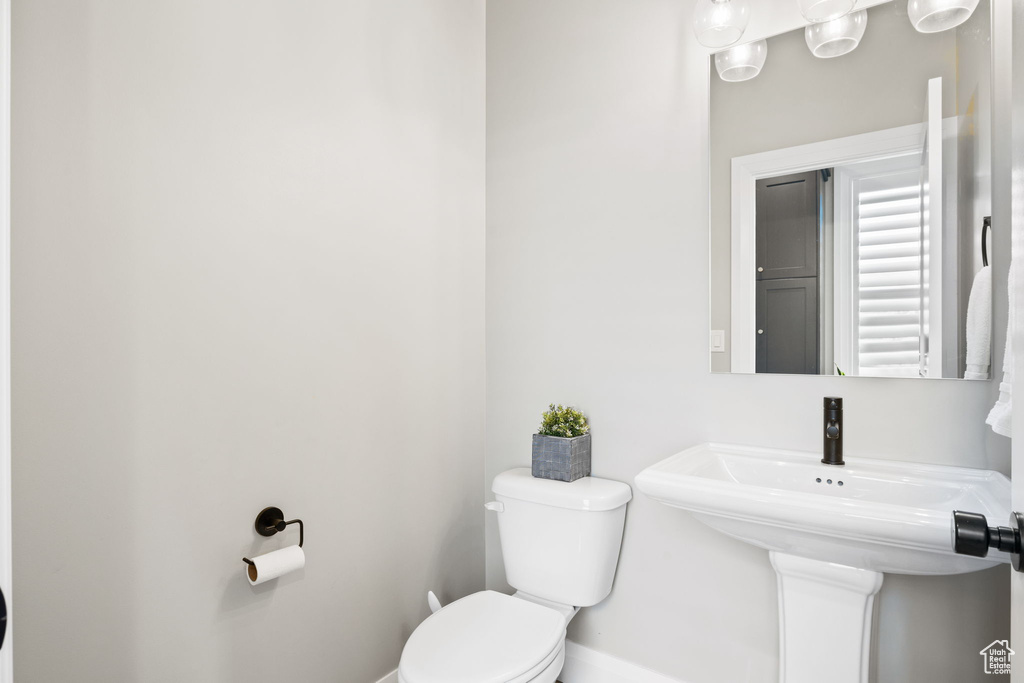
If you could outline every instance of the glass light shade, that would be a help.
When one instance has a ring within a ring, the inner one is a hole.
[[[816,24],[837,19],[848,14],[853,10],[856,0],[799,0],[799,6],[801,13],[806,20]]]
[[[933,33],[943,31],[957,26],[969,19],[979,3],[979,0],[911,0],[908,4],[908,15],[915,29],[922,33]]]
[[[737,82],[752,79],[759,74],[765,62],[767,54],[767,40],[762,40],[737,46],[715,54],[715,64],[717,72],[724,82]]]
[[[805,40],[813,55],[820,58],[834,58],[848,53],[856,48],[864,35],[867,24],[867,14],[866,10],[861,10],[828,22],[808,25],[805,30]]]
[[[700,43],[706,47],[719,48],[735,44],[741,37],[749,22],[750,16],[750,0],[699,0],[695,9],[693,24],[695,35]]]

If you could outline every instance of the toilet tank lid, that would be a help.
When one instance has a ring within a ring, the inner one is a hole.
[[[565,482],[533,477],[530,468],[517,468],[502,473],[495,477],[492,487],[494,493],[508,498],[562,508],[585,511],[605,511],[618,508],[626,504],[632,497],[631,487],[622,482],[592,477],[584,477],[572,482]]]

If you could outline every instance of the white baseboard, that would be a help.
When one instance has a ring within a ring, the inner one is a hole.
[[[398,673],[397,668],[396,670],[385,676],[376,683],[398,683]]]
[[[683,682],[645,668],[636,664],[585,647],[571,641],[566,641],[566,654],[565,663],[559,679],[563,683],[683,683]]]

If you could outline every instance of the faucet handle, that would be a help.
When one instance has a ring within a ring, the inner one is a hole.
[[[821,462],[827,465],[844,466],[843,453],[843,401],[842,397],[826,396],[823,400],[823,455]]]

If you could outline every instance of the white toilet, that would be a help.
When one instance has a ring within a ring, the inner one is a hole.
[[[580,608],[598,604],[610,593],[620,550],[626,505],[631,498],[631,487],[621,482],[589,477],[570,483],[534,478],[528,468],[510,470],[495,477],[492,487],[496,500],[484,507],[496,512],[507,581],[518,591],[512,596],[485,590],[451,603],[428,617],[412,634],[403,650],[398,675],[399,683],[555,683],[564,663],[566,626]]]

